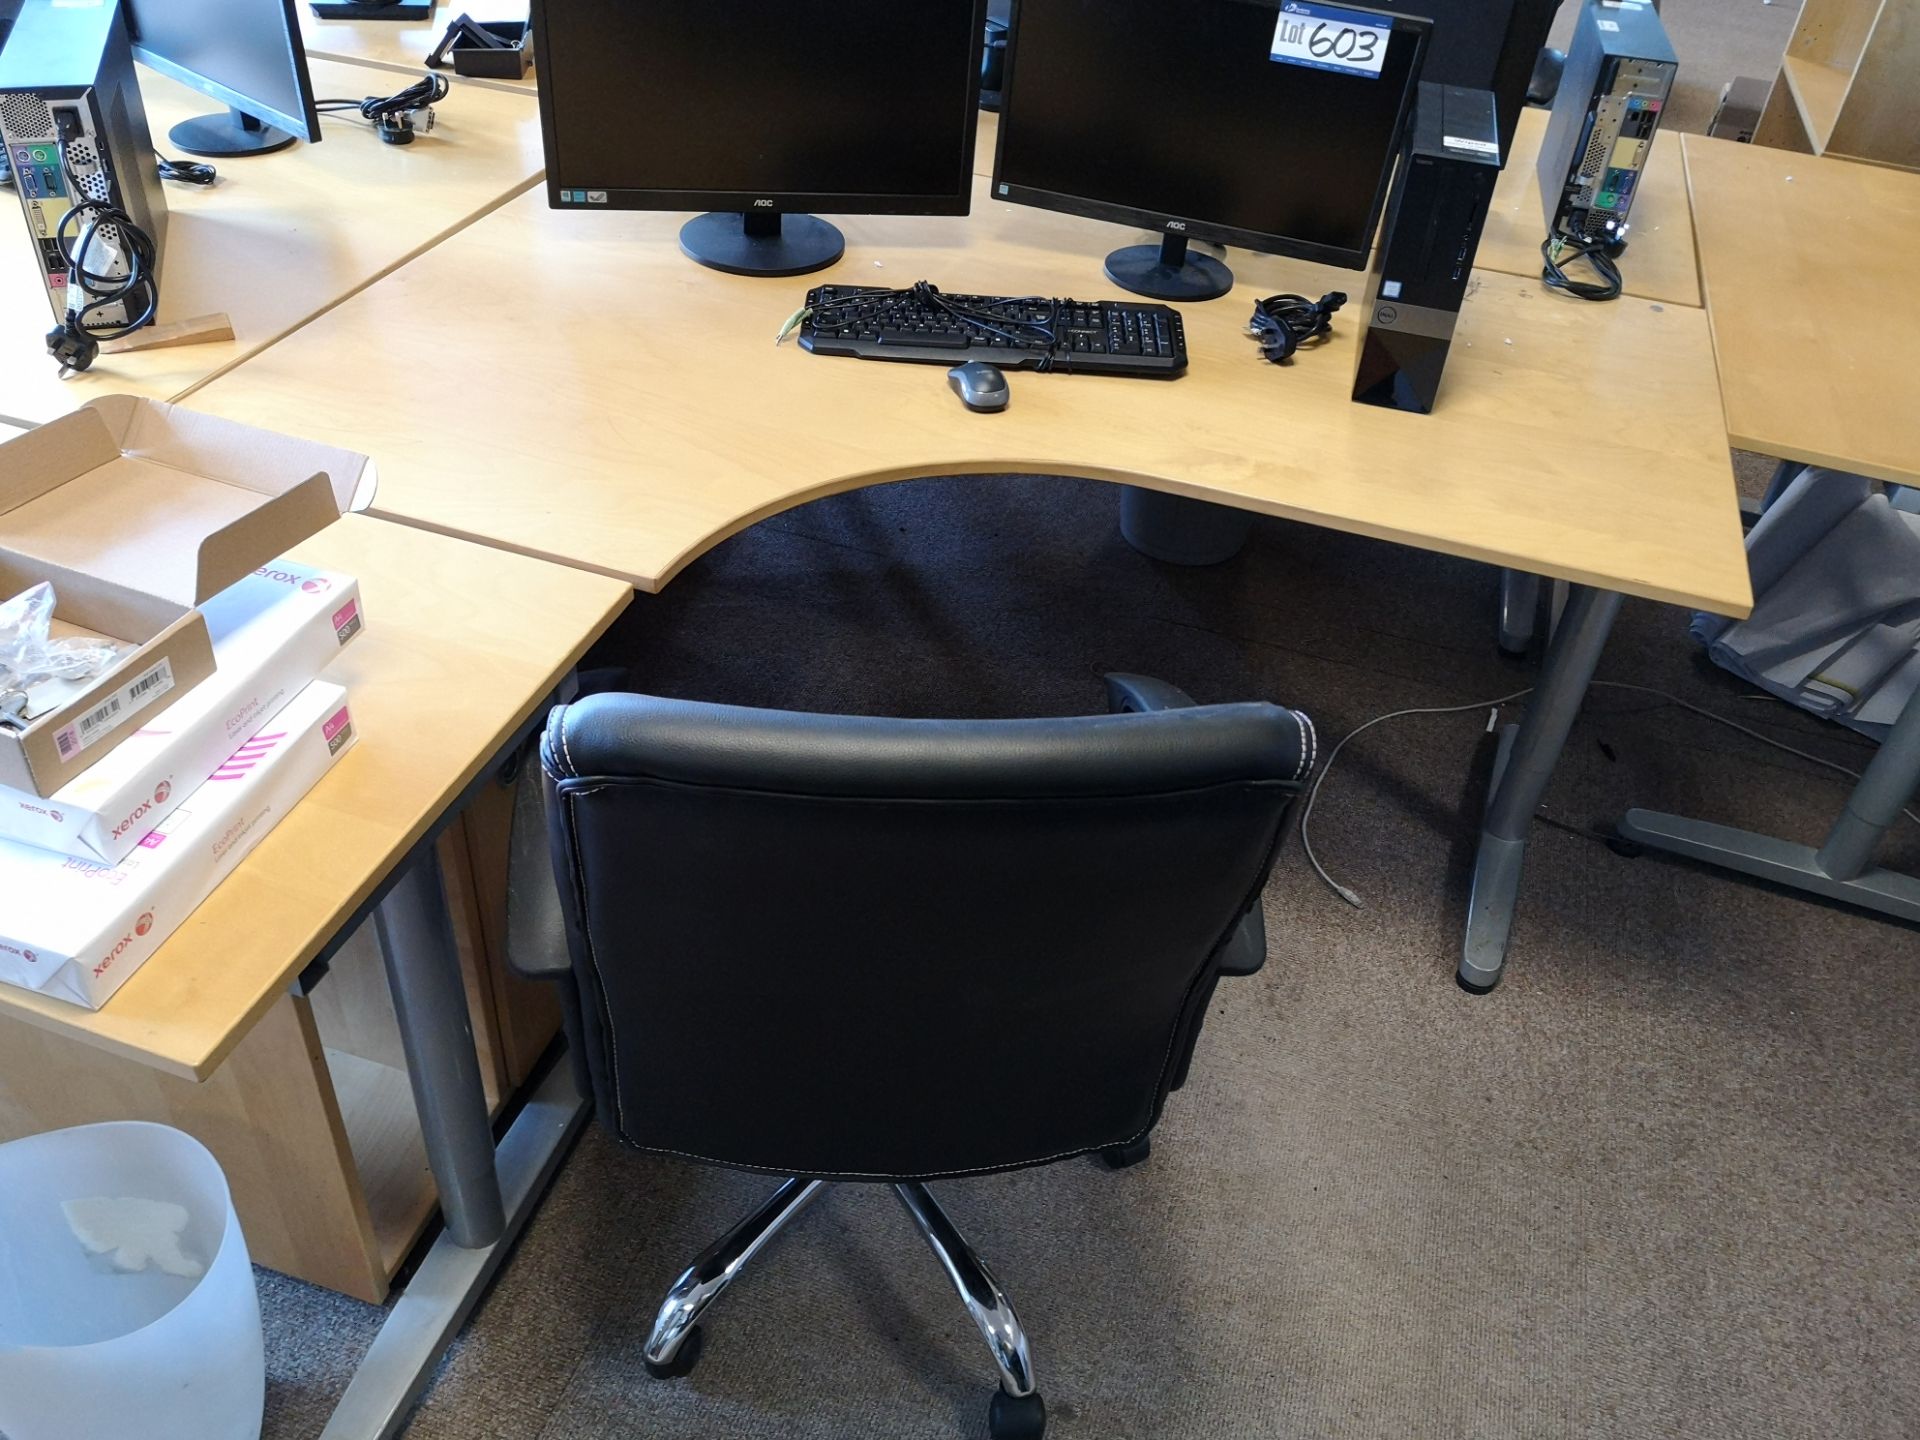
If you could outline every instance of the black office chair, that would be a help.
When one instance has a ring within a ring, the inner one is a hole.
[[[530,964],[562,988],[571,1043],[604,1125],[643,1151],[786,1177],[762,1206],[696,1259],[668,1292],[644,1351],[654,1376],[685,1375],[700,1355],[700,1315],[785,1224],[836,1181],[892,1184],[992,1349],[1001,1381],[988,1416],[996,1440],[1041,1436],[1046,1422],[1024,1335],[1010,1302],[924,1183],[1098,1154],[1115,1167],[1142,1161],[1167,1094],[1182,1084],[1218,976],[1253,974],[1266,955],[1259,900],[1295,797],[1315,762],[1313,730],[1304,715],[1266,703],[1198,706],[1172,687],[1139,677],[1108,679],[1113,714],[1064,720],[914,721],[774,712],[601,693],[552,712],[542,744],[548,836],[569,954]]]

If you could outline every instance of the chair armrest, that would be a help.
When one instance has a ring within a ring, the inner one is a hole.
[[[1220,952],[1218,969],[1221,974],[1232,976],[1250,976],[1260,971],[1267,959],[1267,944],[1263,910],[1257,899]]]
[[[1166,682],[1151,677],[1129,674],[1113,673],[1105,676],[1109,713],[1139,713],[1195,707],[1196,702],[1180,689]]]
[[[510,968],[525,979],[551,981],[571,978],[571,965],[559,893],[556,886],[545,811],[543,773],[537,761],[519,767],[510,828],[506,918],[506,959]]]

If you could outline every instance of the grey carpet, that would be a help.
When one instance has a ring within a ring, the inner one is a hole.
[[[1117,1176],[1086,1162],[944,1187],[943,1197],[1017,1298],[1059,1436],[1226,1440],[1260,1437],[1906,1437],[1920,1430],[1919,948],[1913,931],[1660,858],[1621,859],[1593,837],[1630,804],[1650,804],[1812,840],[1845,791],[1816,769],[1655,701],[1600,691],[1580,723],[1534,835],[1508,981],[1490,998],[1453,987],[1472,828],[1490,749],[1479,713],[1394,722],[1352,746],[1327,790],[1316,828],[1323,859],[1367,901],[1357,912],[1321,889],[1292,845],[1265,898],[1274,956],[1262,976],[1221,987],[1188,1088],[1172,1099],[1149,1165]],[[1490,571],[1470,564],[1265,520],[1235,563],[1199,572],[1156,566],[1118,541],[1112,490],[1087,482],[1001,477],[914,482],[809,505],[736,537],[633,611],[604,649],[657,691],[755,704],[910,714],[1068,713],[1097,704],[1101,670],[1145,669],[1209,699],[1266,696],[1307,707],[1330,735],[1388,709],[1498,696],[1531,676],[1492,653]],[[407,1440],[981,1437],[992,1369],[930,1258],[887,1194],[844,1187],[805,1218],[711,1316],[708,1356],[688,1381],[650,1383],[638,1360],[653,1305],[684,1260],[751,1204],[769,1183],[634,1156],[590,1129],[419,1409]],[[270,1376],[267,1440],[312,1440],[383,1313],[262,1271]],[[1745,694],[1691,650],[1677,610],[1629,601],[1601,673],[1673,691],[1856,767],[1870,753],[1859,739]],[[1793,11],[1748,0],[1668,0],[1665,12],[1700,92],[1776,64]],[[1885,858],[1920,870],[1920,829],[1907,826]],[[1769,464],[1736,456],[1743,490],[1758,491]]]

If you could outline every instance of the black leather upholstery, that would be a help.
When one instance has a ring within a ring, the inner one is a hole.
[[[1197,707],[1172,691],[1146,696],[1131,713],[1067,719],[912,721],[769,712],[627,695],[597,695],[552,713],[542,746],[552,847],[577,995],[573,1027],[603,1120],[632,1145],[739,1168],[835,1178],[918,1179],[1023,1166],[1125,1143],[1146,1133],[1183,1073],[1222,967],[1256,968],[1265,940],[1248,927],[1295,797],[1314,762],[1312,727],[1297,713],[1264,703]]]

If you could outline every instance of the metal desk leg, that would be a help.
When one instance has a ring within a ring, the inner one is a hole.
[[[1525,655],[1537,635],[1540,592],[1540,577],[1531,573],[1511,568],[1504,568],[1501,573],[1498,643],[1501,650],[1511,655]]]
[[[1646,847],[1680,855],[1908,921],[1920,922],[1920,879],[1873,865],[1873,857],[1885,832],[1920,789],[1920,692],[1915,693],[1855,788],[1823,845],[1818,849],[1725,826],[1635,808],[1618,825],[1621,836]]]
[[[435,1177],[447,1230],[462,1247],[479,1248],[497,1240],[505,1225],[487,1106],[454,935],[435,848],[426,846],[376,911],[374,917],[431,1169]]]
[[[1498,983],[1505,960],[1529,827],[1583,700],[1621,602],[1620,594],[1574,585],[1547,655],[1545,668],[1517,734],[1502,736],[1502,763],[1497,764],[1476,859],[1464,949],[1458,973],[1461,985],[1482,993]]]
[[[322,1440],[390,1440],[399,1433],[445,1350],[479,1300],[557,1168],[587,1109],[567,1065],[557,1065],[536,1090],[495,1150],[456,947],[434,847],[426,843],[375,913],[408,1066],[447,1226],[389,1314],[322,1434]]]

